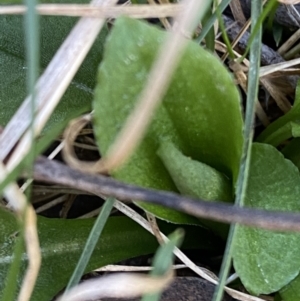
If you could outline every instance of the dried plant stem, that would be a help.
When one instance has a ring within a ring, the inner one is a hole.
[[[88,280],[71,289],[65,294],[57,299],[57,301],[73,301],[92,300],[96,300],[109,297],[110,298],[131,298],[138,297],[146,293],[152,293],[165,288],[173,281],[173,271],[171,270],[163,276],[157,277],[153,277],[142,274],[124,273],[126,274],[114,274],[93,279]]]
[[[93,194],[111,196],[123,200],[129,200],[144,201],[165,206],[171,208],[187,213],[194,216],[201,217],[227,223],[237,223],[271,230],[290,231],[296,231],[300,232],[300,215],[297,213],[272,211],[250,208],[243,208],[231,205],[221,202],[208,202],[179,195],[175,193],[143,188],[118,182],[114,179],[99,175],[86,174],[81,171],[73,169],[63,164],[43,158],[39,158],[36,162],[34,168],[34,179],[41,181],[59,184],[89,192]]]
[[[26,249],[29,261],[25,276],[23,280],[22,286],[17,301],[25,301],[30,300],[31,295],[33,291],[36,280],[38,276],[39,270],[41,263],[41,256],[38,236],[36,224],[37,221],[36,214],[32,206],[28,205],[25,211],[25,221],[24,225],[25,229],[25,235]]]
[[[38,235],[36,225],[36,214],[31,204],[27,204],[26,198],[19,188],[16,183],[12,183],[6,187],[4,193],[5,197],[8,199],[10,207],[14,209],[22,220],[24,225],[24,230],[26,246],[26,249],[28,257],[28,266],[22,285],[18,298],[18,301],[25,301],[29,300],[33,290],[38,274],[41,262],[41,258]],[[4,172],[6,173],[6,169],[2,166]]]
[[[149,271],[153,269],[153,267],[149,266],[134,266],[116,265],[107,265],[105,266],[100,268],[93,271],[100,272],[119,272],[123,271],[125,272],[142,271]],[[177,264],[170,267],[173,269],[182,269],[187,267],[186,265],[182,264]]]
[[[116,18],[122,15],[126,15],[135,18],[162,18],[171,16],[175,16],[182,11],[183,7],[181,4],[165,4],[152,6],[152,5],[109,6],[105,7],[93,5],[75,4],[41,4],[36,6],[37,13],[41,15],[66,16],[80,17],[111,18]],[[13,6],[4,6],[0,7],[0,15],[17,14],[24,14],[27,10],[26,6],[20,5],[15,5]]]

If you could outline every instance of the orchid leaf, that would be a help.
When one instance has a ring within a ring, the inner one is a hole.
[[[71,276],[83,250],[88,236],[94,224],[95,219],[51,219],[38,216],[38,231],[42,255],[42,265],[31,301],[46,301],[50,300],[62,289],[66,286]],[[145,230],[127,217],[110,217],[107,222],[99,239],[85,271],[88,272],[107,264],[111,264],[132,257],[153,253],[157,247],[157,242],[155,238]],[[14,215],[10,212],[0,207],[0,298],[2,301],[2,296],[6,283],[6,278],[9,267],[13,259],[12,256],[19,229],[19,225]],[[184,245],[185,248],[196,248],[204,250],[212,250],[219,247],[219,243],[217,239],[211,236],[209,232],[203,228],[189,226],[185,228],[187,233]],[[22,265],[17,281],[19,287],[26,268],[27,258],[25,253],[22,258]],[[160,224],[160,228],[166,233],[170,233],[175,228],[165,224]]]
[[[127,183],[164,190],[178,191],[171,177],[156,153],[161,140],[171,141],[183,154],[208,165],[225,174],[234,184],[237,177],[243,139],[242,134],[243,124],[240,105],[240,97],[231,75],[218,59],[195,43],[190,41],[172,79],[169,89],[166,94],[161,105],[155,113],[151,124],[144,139],[128,162],[114,172],[113,176]],[[101,153],[105,155],[122,127],[126,119],[134,107],[147,79],[149,71],[162,43],[169,34],[143,22],[123,17],[117,20],[106,44],[104,57],[99,69],[98,82],[95,92],[94,107],[94,130]],[[197,223],[196,219],[171,209],[137,202],[139,206],[160,218],[177,223]]]
[[[297,251],[300,244],[300,233],[274,232],[257,228],[252,228],[240,225],[237,225],[234,243],[234,266],[236,271],[247,290],[256,295],[264,293],[267,294],[280,290],[297,276],[300,270],[300,253]],[[261,209],[296,212],[300,210],[299,196],[300,194],[300,175],[296,166],[290,161],[285,159],[282,154],[270,145],[265,144],[253,143],[252,152],[248,183],[245,202],[245,207],[263,208]]]
[[[299,275],[286,286],[279,291],[280,295],[284,301],[296,301],[300,300],[300,277]]]
[[[233,200],[231,183],[225,175],[213,168],[205,164],[185,156],[170,142],[162,142],[157,152],[158,155],[161,159],[172,178],[178,190],[182,194],[206,200],[221,201],[225,201],[229,202]]]
[[[0,76],[0,125],[5,126],[18,108],[27,95],[26,80],[26,74],[27,68],[26,59],[24,21],[22,16],[0,15],[0,22],[1,29],[0,34],[0,59],[1,63]],[[97,69],[102,57],[103,46],[108,30],[104,28],[93,46],[91,50],[62,99],[60,103],[52,115],[46,127],[49,129],[61,122],[79,115],[90,110]],[[40,72],[42,73],[47,66],[62,43],[78,20],[78,18],[59,16],[40,16]],[[74,3],[74,1],[67,0],[65,3]],[[77,1],[79,4],[83,1]]]

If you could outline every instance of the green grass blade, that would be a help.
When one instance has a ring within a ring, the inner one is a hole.
[[[27,11],[25,15],[25,28],[27,59],[27,86],[28,94],[32,94],[31,107],[32,116],[31,120],[32,136],[32,146],[34,146],[34,132],[33,127],[34,121],[35,99],[35,86],[38,76],[39,54],[39,19],[35,9],[37,3],[36,0],[26,0]],[[21,259],[24,248],[24,233],[22,229],[24,223],[20,223],[20,227],[19,236],[16,243],[13,255],[14,256],[14,260],[10,268],[8,276],[6,280],[7,281],[7,285],[3,295],[4,300],[15,300],[15,293],[17,286],[18,273],[20,273]],[[34,156],[34,152],[32,151],[27,158],[26,163],[28,171],[33,171]],[[17,176],[17,173],[10,173],[14,175]]]
[[[158,249],[154,258],[153,263],[153,269],[150,274],[150,275],[155,276],[162,276],[166,274],[170,269],[174,258],[173,251],[175,247],[179,247],[181,244],[183,239],[184,233],[183,229],[178,229],[172,233],[169,237],[169,241],[158,248]],[[161,293],[162,292],[158,292],[153,294],[148,294],[144,296],[143,295],[142,301],[157,301],[160,299]]]
[[[34,153],[35,144],[34,133],[34,127],[35,105],[36,92],[35,86],[38,78],[39,72],[39,17],[36,11],[37,0],[26,0],[27,12],[25,15],[25,31],[26,43],[25,41],[26,49],[26,61],[28,66],[27,69],[27,86],[28,94],[31,95],[31,121],[30,125],[31,133],[31,150],[27,159],[27,169],[32,175],[34,159],[35,158]]]
[[[261,52],[262,20],[259,25],[257,25],[262,11],[262,4],[260,0],[253,0],[251,4],[251,14],[252,24],[257,24],[251,27],[251,32],[256,31],[250,51],[250,64],[248,81],[247,102],[245,118],[244,138],[243,151],[240,166],[239,174],[237,183],[235,205],[238,206],[242,206],[244,201],[248,175],[249,173],[249,167],[251,152],[255,111],[255,104],[258,92],[259,72]],[[223,294],[225,284],[231,264],[235,228],[235,224],[231,225],[221,269],[219,282],[212,301],[221,301]]]
[[[9,269],[9,271],[6,280],[6,284],[2,300],[11,301],[15,300],[16,298],[15,294],[16,294],[18,274],[20,270],[21,264],[21,258],[24,251],[24,235],[23,231],[18,232],[18,237],[15,244],[14,249],[13,255],[14,259]]]
[[[203,27],[201,33],[196,40],[196,42],[200,44],[206,36],[210,30],[217,19],[219,14],[221,15],[231,1],[232,0],[223,0],[220,4],[216,9],[216,10],[207,21]]]
[[[212,52],[214,52],[215,48],[215,37],[214,28],[215,27],[211,26],[205,37],[206,47],[208,49]],[[207,25],[206,24],[210,19],[212,15],[212,4],[208,9],[204,15],[202,19],[203,26]]]
[[[247,47],[243,55],[239,60],[241,62],[245,59],[254,42],[254,41],[257,36],[258,32],[259,32],[263,22],[271,13],[277,5],[278,5],[277,0],[272,0],[268,1],[265,7],[255,22],[252,18],[252,12],[251,15],[252,24],[256,24],[255,25],[252,31],[251,29],[251,34],[247,43]]]
[[[71,277],[67,286],[66,291],[68,291],[72,287],[79,283],[80,279],[84,272],[92,254],[100,236],[108,218],[113,207],[115,200],[112,198],[108,198],[105,202],[101,211],[95,222],[95,223],[90,233],[83,251],[75,269]]]
[[[216,11],[216,12],[218,16],[219,23],[219,27],[221,31],[223,39],[227,47],[228,52],[231,59],[233,59],[235,58],[234,51],[232,47],[231,43],[227,34],[226,29],[224,23],[224,19],[223,21],[222,15],[219,10],[218,8]]]

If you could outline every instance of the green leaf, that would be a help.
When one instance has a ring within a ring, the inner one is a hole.
[[[225,175],[213,168],[203,163],[194,160],[189,157],[185,156],[170,142],[162,142],[157,152],[158,155],[171,176],[178,190],[182,194],[206,200],[223,201],[232,202],[232,190],[231,183]]]
[[[166,275],[167,272],[170,271],[172,264],[174,260],[174,256],[173,252],[175,247],[179,248],[183,240],[184,235],[184,231],[182,229],[178,229],[168,236],[169,241],[160,246],[157,251],[153,260],[153,269],[150,273],[150,275],[155,276],[161,276]],[[141,301],[159,301],[161,296],[162,291],[158,291],[158,292],[151,294],[144,295]]]
[[[237,176],[242,144],[242,120],[239,94],[231,76],[218,59],[195,43],[190,41],[161,105],[155,113],[151,124],[143,141],[129,161],[122,167],[112,174],[113,176],[125,182],[156,189],[176,191],[176,187],[167,171],[156,154],[161,140],[171,141],[181,152],[195,160],[200,161],[226,174],[235,183]],[[104,59],[99,69],[98,84],[95,91],[94,110],[94,127],[96,138],[102,154],[107,152],[134,106],[147,78],[149,71],[161,45],[168,34],[143,22],[123,17],[117,20],[105,47]],[[170,209],[138,202],[138,205],[160,218],[179,223],[196,223],[196,219]]]
[[[300,268],[300,254],[298,250],[300,243],[300,233],[282,233],[253,228],[237,225],[234,243],[234,266],[238,274],[247,290],[256,295],[263,293],[268,294],[279,290],[290,282],[298,275]],[[300,178],[299,171],[293,163],[285,159],[282,154],[270,145],[255,143],[252,148],[252,153],[247,191],[244,206],[273,210],[296,212],[300,210],[299,198],[300,192]]]
[[[35,290],[31,300],[48,301],[66,285],[79,259],[87,238],[95,219],[77,220],[51,219],[39,217],[38,228],[42,254],[42,267],[40,271]],[[157,245],[155,239],[143,229],[128,218],[118,217],[109,219],[97,244],[95,250],[86,270],[89,271],[98,267],[132,257],[153,252]],[[14,234],[18,230],[17,225],[13,216],[7,212],[0,210],[1,219],[0,256],[0,296],[4,288],[7,270],[12,260],[11,256],[14,243]],[[22,273],[24,273],[25,267],[24,255],[23,260]]]
[[[22,16],[6,16],[2,15],[0,18],[0,59],[1,63],[0,76],[0,122],[1,126],[5,126],[18,108],[26,96],[26,68],[25,37],[23,25],[24,21]],[[81,114],[90,110],[93,91],[98,66],[102,58],[102,52],[107,30],[103,29],[101,33],[97,39],[88,56],[81,67],[47,125],[46,128],[51,128],[58,123],[70,118]],[[78,20],[78,18],[66,17],[40,16],[40,41],[41,73],[46,67],[62,43]],[[75,3],[69,0],[65,3]],[[77,4],[83,1],[76,0]],[[55,1],[50,2],[55,3]]]
[[[286,286],[279,291],[280,295],[284,301],[298,301],[300,298],[300,276],[298,275],[297,277]]]
[[[283,148],[281,152],[285,157],[286,158],[292,161],[298,168],[300,171],[300,138],[296,138],[291,140],[287,146]]]
[[[170,142],[162,142],[157,152],[158,155],[171,176],[177,188],[181,194],[185,195],[210,201],[224,201],[229,202],[233,200],[231,183],[227,177],[213,168],[205,164],[185,156]],[[217,234],[224,239],[226,239],[228,232],[228,225],[226,225],[208,220],[200,219],[202,224],[212,230]]]
[[[300,121],[300,84],[298,83],[296,90],[295,102],[291,110],[268,126],[259,136],[257,139],[258,142],[266,143],[270,144],[274,146],[278,146],[282,142],[292,137],[300,137],[300,125],[299,127]]]
[[[81,256],[71,277],[65,290],[65,292],[69,290],[72,287],[78,284],[81,278],[82,277],[93,252],[105,226],[115,202],[115,199],[109,197],[105,202],[101,209],[101,211],[96,220],[90,233],[81,255]]]
[[[66,285],[78,261],[83,250],[88,236],[94,224],[95,219],[77,219],[73,220],[59,219],[50,219],[38,216],[38,230],[42,255],[42,265],[34,292],[31,301],[48,301]],[[145,230],[131,220],[125,217],[110,217],[96,246],[85,272],[87,272],[104,265],[114,263],[132,257],[154,252],[157,247],[157,242],[155,238]],[[6,283],[6,278],[9,267],[13,259],[12,256],[14,247],[18,233],[18,224],[13,214],[5,210],[0,207],[0,298],[2,301],[2,296]],[[214,238],[203,228],[189,226],[185,228],[187,234],[184,246],[187,248],[195,248],[212,251],[216,248],[220,247],[218,241]],[[18,280],[19,287],[26,268],[27,257],[23,253],[21,271]],[[160,224],[161,229],[166,233],[175,230],[171,225]]]
[[[283,30],[283,26],[277,23],[278,22],[273,22],[272,31],[274,40],[276,44],[276,47],[278,47],[282,39]]]

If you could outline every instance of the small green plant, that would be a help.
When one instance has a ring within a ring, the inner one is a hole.
[[[172,77],[170,86],[154,116],[145,136],[132,157],[121,167],[113,172],[112,176],[126,183],[162,190],[172,191],[211,202],[216,201],[233,202],[243,150],[244,139],[243,135],[244,125],[240,94],[231,74],[216,56],[190,40],[182,58]],[[147,23],[121,16],[115,23],[110,33],[104,28],[45,129],[41,139],[43,147],[58,135],[57,124],[62,128],[68,121],[94,108],[93,123],[95,135],[101,154],[105,156],[134,106],[144,86],[161,45],[169,34]],[[248,181],[243,206],[271,210],[296,212],[300,211],[299,195],[300,191],[300,162],[297,148],[299,144],[300,92],[298,87],[293,109],[266,128],[252,146]],[[234,267],[244,286],[252,295],[279,293],[285,301],[298,301],[300,297],[300,256],[298,249],[300,242],[300,234],[276,232],[236,225],[233,253]],[[31,300],[49,300],[68,283],[83,250],[88,235],[94,224],[94,219],[80,220],[49,219],[38,216],[38,228],[43,260],[38,280]],[[5,126],[26,95],[26,63],[21,16],[1,16],[0,55],[3,66],[0,70],[1,83],[0,96],[0,122]],[[70,286],[77,282],[83,271],[87,272],[102,265],[113,263],[131,257],[153,253],[157,247],[157,242],[153,237],[126,217],[109,217],[99,241],[94,243],[94,252],[85,247],[91,258],[88,264],[82,261]],[[228,233],[228,226],[219,223],[203,220],[166,207],[138,202],[134,203],[159,219],[176,224],[172,226],[163,223],[161,227],[172,231],[178,225],[195,225],[190,233],[194,240],[186,240],[185,245],[206,250],[217,244],[214,239],[208,236],[207,227],[225,241]],[[10,267],[14,259],[13,250],[18,237],[19,226],[13,214],[0,207],[0,299],[14,284],[6,282]],[[45,68],[75,22],[73,19],[45,17],[41,19],[41,72]],[[19,286],[26,269],[27,262],[25,254],[21,257],[20,272],[16,280]],[[274,148],[287,139],[293,139],[281,152]],[[146,296],[144,300],[156,299],[160,296]],[[42,137],[50,137],[46,144]],[[146,1],[134,1],[141,4]],[[174,244],[168,246],[173,250]]]
[[[174,75],[169,89],[154,117],[151,125],[142,143],[128,162],[113,174],[116,178],[126,182],[152,188],[177,191],[209,201],[216,200],[232,201],[242,149],[243,140],[242,136],[243,126],[239,93],[231,76],[218,59],[192,42],[190,42]],[[107,151],[134,105],[147,77],[148,72],[161,43],[167,34],[145,23],[121,17],[116,23],[107,43],[103,60],[100,66],[94,104],[94,120],[96,137],[103,155]],[[246,288],[255,295],[273,293],[285,288],[299,273],[300,265],[294,264],[300,260],[297,248],[300,242],[300,235],[293,233],[278,233],[241,226],[237,226],[233,258],[236,271]],[[253,143],[245,206],[274,210],[279,210],[296,212],[300,210],[298,199],[300,188],[300,176],[297,167],[291,162],[285,159],[281,153],[269,144]],[[261,135],[267,142],[276,134],[279,143],[291,136],[293,127],[283,136],[277,135],[298,116],[296,103],[293,110],[283,117],[274,123]],[[160,218],[177,223],[195,223],[195,220],[172,210],[138,202],[137,205]],[[289,246],[288,256],[282,250],[283,246]],[[292,300],[285,293],[286,301]],[[224,231],[224,226],[215,231]]]

